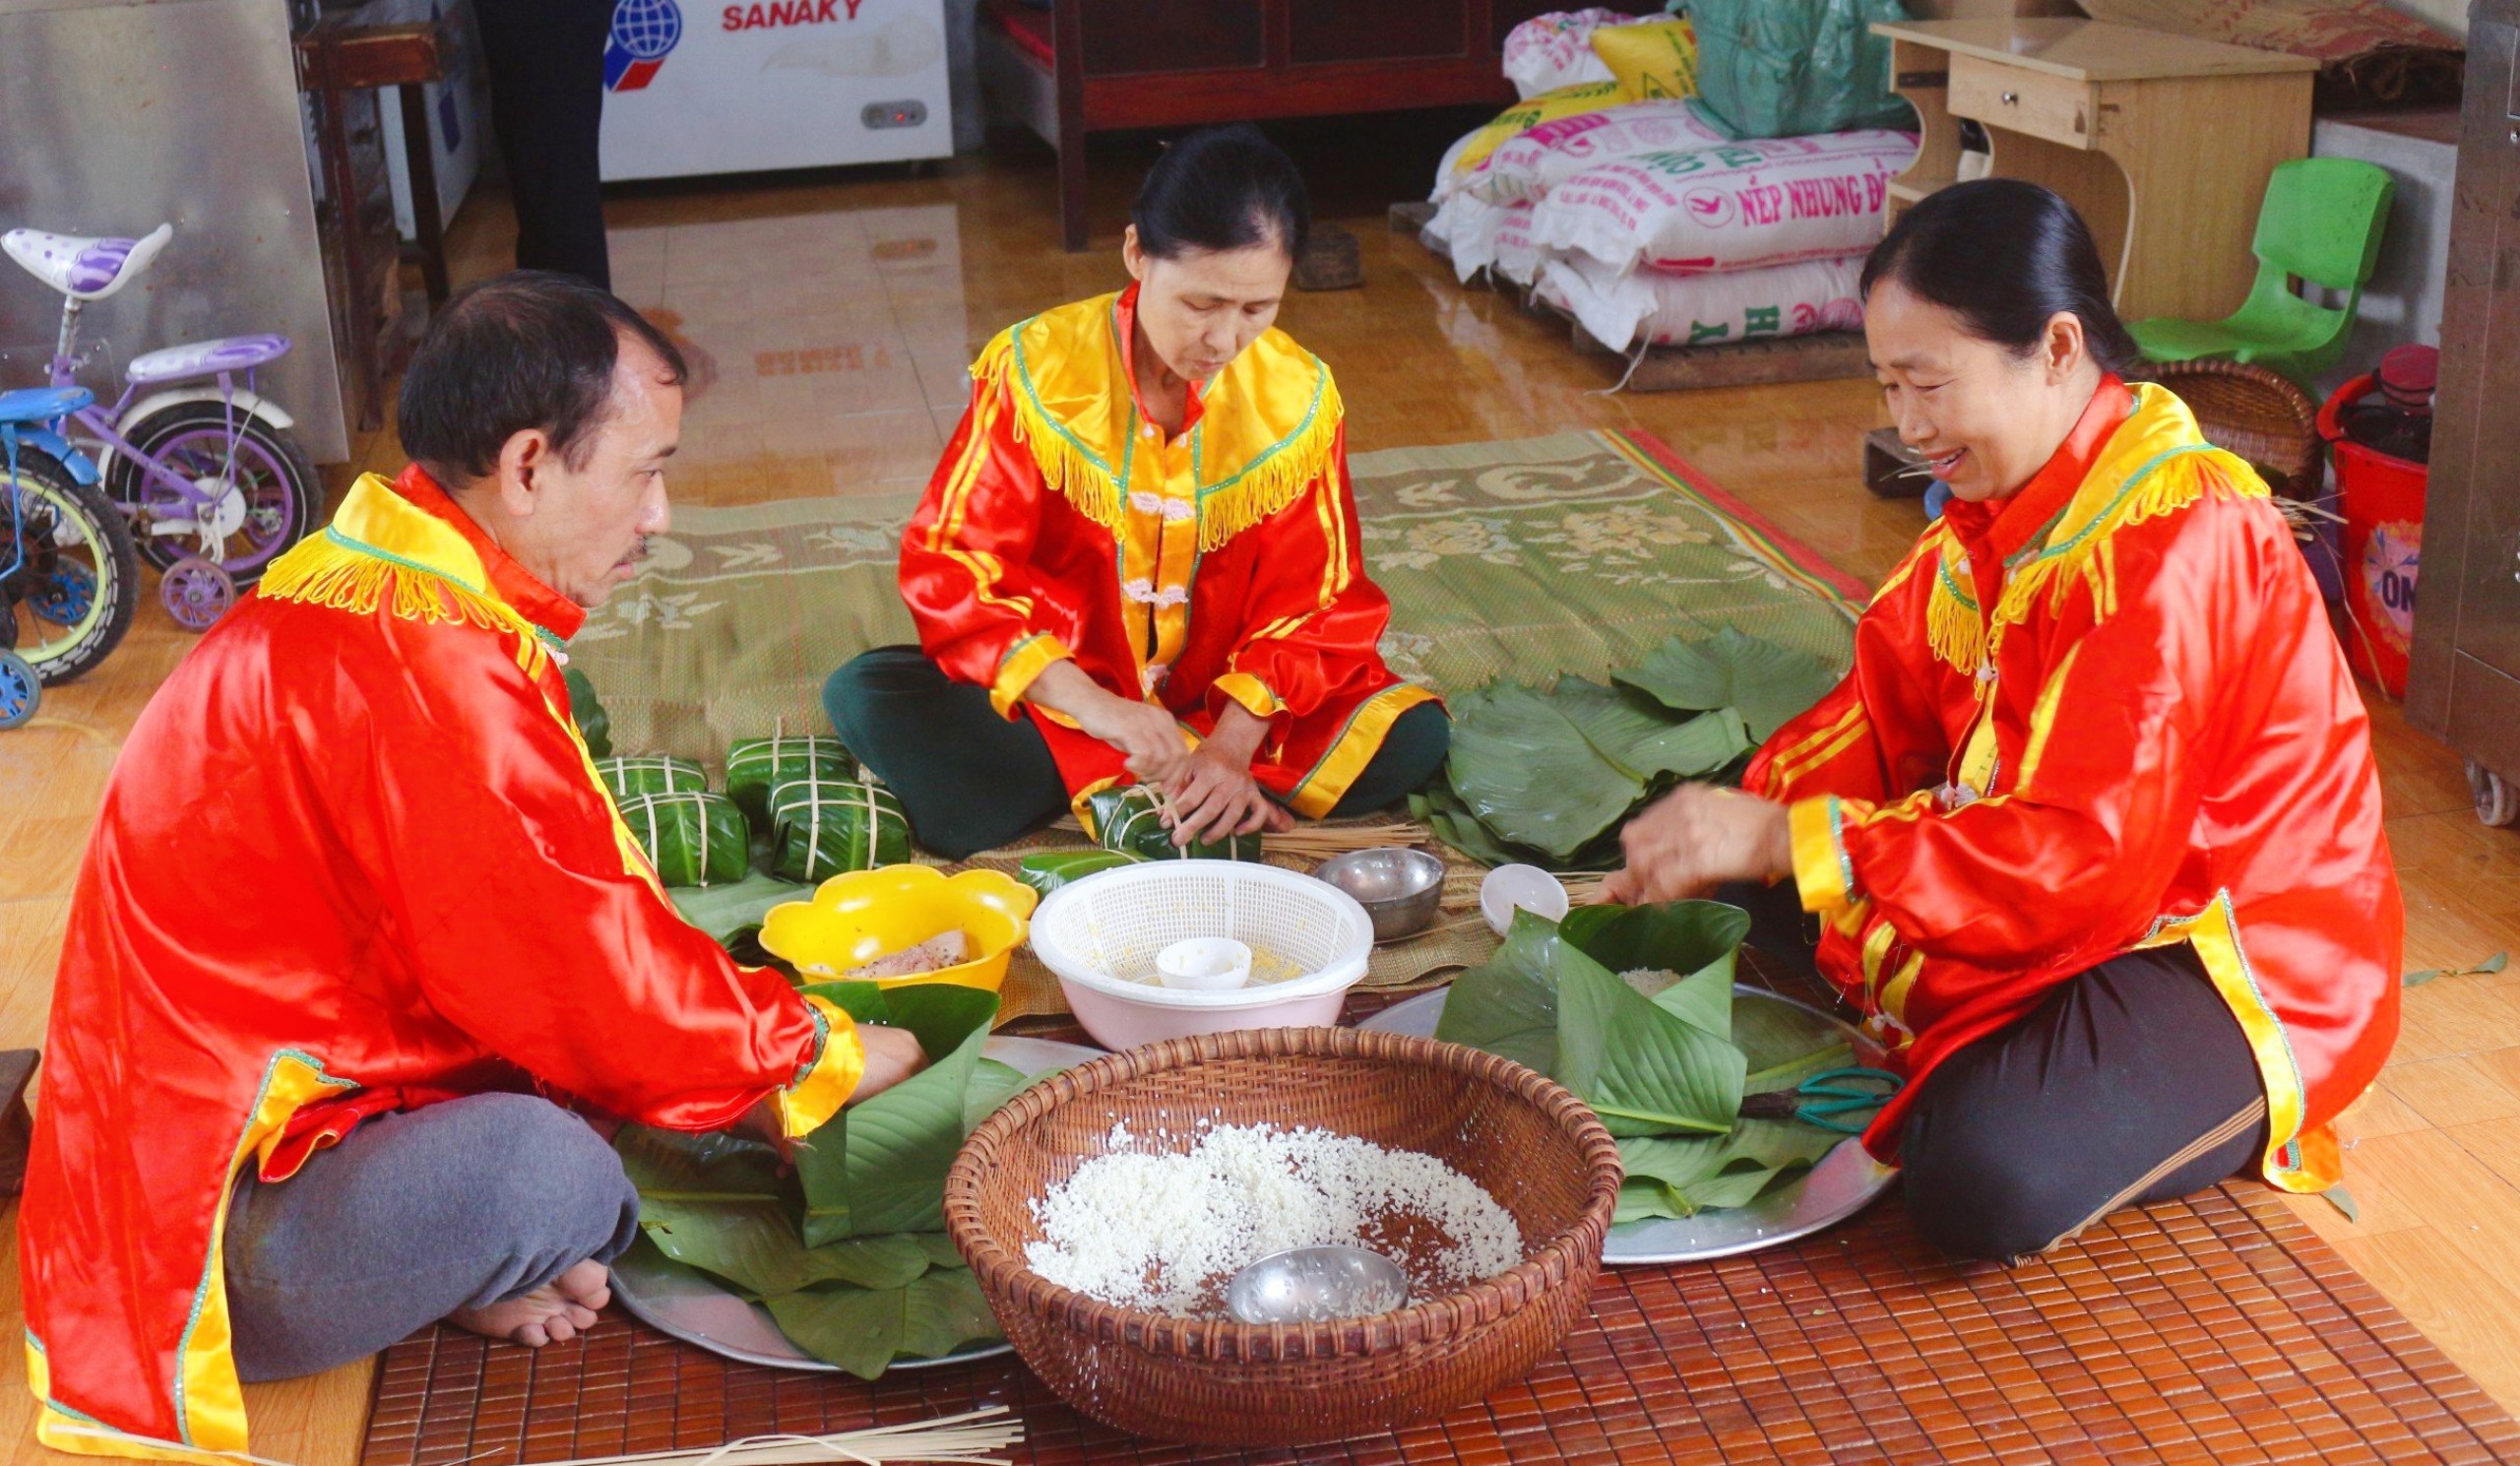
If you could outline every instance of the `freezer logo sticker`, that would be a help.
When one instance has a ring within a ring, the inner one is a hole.
[[[645,89],[683,35],[683,17],[674,0],[619,0],[614,12],[604,53],[604,85],[608,91],[625,92]]]
[[[722,27],[725,32],[795,27],[855,20],[863,0],[771,0],[767,3],[725,6],[722,16]]]

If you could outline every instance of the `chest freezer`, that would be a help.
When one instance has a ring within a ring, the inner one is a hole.
[[[606,44],[600,164],[605,181],[934,159],[951,155],[953,139],[943,0],[618,0]]]

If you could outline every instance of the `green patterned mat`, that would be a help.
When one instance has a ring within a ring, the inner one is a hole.
[[[1351,460],[1369,569],[1396,606],[1382,650],[1396,670],[1444,692],[1461,692],[1501,674],[1542,682],[1560,671],[1599,676],[1676,633],[1707,634],[1727,624],[1842,662],[1863,589],[1777,532],[1645,434],[1583,432],[1544,438],[1364,453]],[[594,614],[570,649],[610,711],[616,748],[690,756],[717,768],[732,738],[827,729],[819,692],[831,670],[865,648],[914,639],[895,582],[895,552],[914,495],[794,499],[744,507],[679,509],[644,574]]]

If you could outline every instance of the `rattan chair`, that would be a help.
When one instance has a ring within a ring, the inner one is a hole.
[[[2318,404],[2291,380],[2265,367],[2217,358],[2146,365],[2146,374],[2177,395],[2190,408],[2206,440],[2250,462],[2278,494],[2294,497],[2316,497],[2322,442],[2316,428]]]

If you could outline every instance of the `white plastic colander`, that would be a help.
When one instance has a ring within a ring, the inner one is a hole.
[[[1047,896],[1032,920],[1030,938],[1034,951],[1058,979],[1070,1008],[1097,1041],[1115,1050],[1172,1038],[1249,1028],[1323,1026],[1335,1023],[1348,989],[1364,976],[1372,947],[1371,919],[1352,896],[1310,876],[1258,863],[1185,859],[1123,866],[1064,886]],[[1156,955],[1179,940],[1228,935],[1253,949],[1253,984],[1222,992],[1167,988],[1155,982]],[[1261,980],[1291,971],[1281,982]]]

